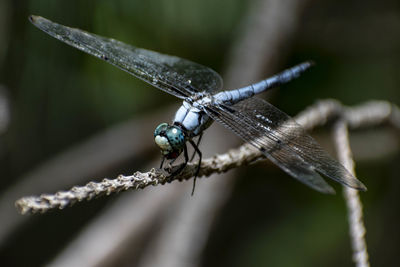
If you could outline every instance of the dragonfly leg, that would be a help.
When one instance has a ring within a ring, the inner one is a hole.
[[[201,141],[203,133],[201,133],[198,138],[196,145],[196,147],[198,147]],[[196,149],[193,153],[193,155],[191,157],[190,162],[193,161],[194,158],[196,153]]]
[[[185,160],[183,164],[181,164],[181,166],[175,171],[171,174],[171,178],[172,177],[180,173],[186,166],[189,161],[188,153],[187,151],[187,147],[185,143],[184,148],[184,156]],[[176,159],[176,158],[172,160],[171,160],[170,164],[172,164]]]
[[[165,161],[165,157],[163,156],[161,161],[160,168],[161,169],[162,169],[164,161]]]
[[[192,196],[194,194],[196,179],[200,170],[200,167],[202,159],[202,154],[197,145],[191,140],[189,140],[189,142],[193,147],[195,150],[195,154],[196,152],[199,156],[199,160],[198,164],[194,178],[193,183],[192,194],[191,192]]]

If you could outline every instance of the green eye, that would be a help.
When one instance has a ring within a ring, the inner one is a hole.
[[[166,123],[161,123],[161,124],[157,126],[154,133],[154,137],[157,137],[155,136],[160,135],[160,133],[164,131],[165,132],[168,128],[169,125]]]
[[[166,135],[169,141],[171,146],[175,149],[180,150],[183,148],[185,142],[185,138],[183,133],[181,129],[173,126],[167,130]]]
[[[155,129],[154,136],[154,140],[160,149],[163,156],[168,159],[174,159],[178,157],[181,153],[185,145],[185,137],[184,133],[181,128],[175,126],[171,126],[166,123],[162,123]]]

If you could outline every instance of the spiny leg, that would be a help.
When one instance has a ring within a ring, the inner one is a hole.
[[[163,164],[165,160],[165,158],[166,157],[162,156],[161,164],[160,165],[160,169],[162,169]]]
[[[196,147],[198,147],[202,138],[203,133],[201,133],[198,138],[197,140]],[[192,158],[191,156],[190,162],[193,161],[194,158],[196,153],[196,149],[193,153]]]
[[[194,178],[192,192],[191,194],[193,195],[194,194],[196,179],[200,170],[200,167],[202,159],[202,154],[197,145],[191,140],[189,140],[189,142],[193,147],[195,150],[195,154],[196,152],[199,156],[199,160],[198,164]]]
[[[183,164],[181,164],[181,166],[175,171],[171,174],[171,177],[176,175],[180,173],[186,166],[189,161],[188,153],[187,151],[187,147],[185,143],[183,150],[184,148],[184,156],[185,160]],[[171,164],[177,159],[173,159],[170,163]]]

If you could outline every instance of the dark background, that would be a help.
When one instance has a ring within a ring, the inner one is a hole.
[[[128,1],[2,1],[0,5],[0,79],[1,93],[9,99],[11,114],[9,127],[0,137],[0,190],[5,192],[38,166],[73,146],[120,122],[162,110],[177,100],[115,68],[62,43],[36,29],[27,19],[29,14],[37,14],[59,23],[117,39],[136,46],[182,57],[211,67],[221,73],[227,68],[229,51],[238,38],[241,23],[252,2],[243,0],[195,1],[176,0]],[[202,264],[208,266],[351,266],[351,248],[347,230],[346,211],[339,187],[337,196],[326,196],[312,191],[291,179],[275,167],[258,164],[239,172],[240,176],[231,197],[216,221],[203,255]],[[295,33],[285,48],[286,55],[275,66],[276,71],[308,59],[316,60],[317,66],[302,78],[273,92],[270,102],[293,116],[319,99],[334,98],[349,106],[373,99],[387,100],[395,104],[400,105],[400,2],[395,0],[377,1],[327,1],[308,1]],[[372,266],[395,266],[398,260],[399,229],[399,137],[389,128],[383,127],[351,133],[358,176],[368,187],[368,192],[360,194],[364,207],[368,247]],[[53,258],[76,233],[110,201],[117,196],[76,205],[64,211],[29,217],[27,221],[8,235],[0,247],[0,265],[5,266],[39,266]],[[134,161],[121,163],[96,176],[98,180],[106,176],[113,177],[122,172],[131,173],[160,152],[151,145],[148,152],[134,156]],[[313,134],[329,149],[332,145],[326,130],[319,130]],[[152,131],[143,142],[152,142]],[[154,127],[161,121],[154,119]],[[1,218],[12,215],[0,214]],[[264,77],[272,74],[269,70]]]

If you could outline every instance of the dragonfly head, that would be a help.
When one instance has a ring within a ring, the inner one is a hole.
[[[168,123],[162,123],[155,128],[154,137],[155,142],[159,147],[163,156],[168,159],[174,159],[178,157],[181,153],[184,147],[185,143],[185,137],[183,132],[181,128],[177,126],[166,124]]]

